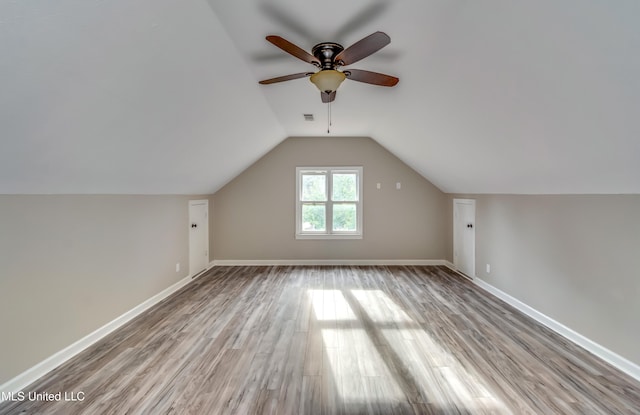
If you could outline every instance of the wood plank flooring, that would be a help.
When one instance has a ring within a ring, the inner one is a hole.
[[[535,322],[444,267],[325,267],[217,267],[38,381],[25,390],[25,401],[0,403],[0,414],[413,414],[640,414],[640,384],[582,349]],[[60,401],[29,400],[29,392],[62,394]]]

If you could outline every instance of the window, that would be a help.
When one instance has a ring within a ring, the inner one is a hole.
[[[362,239],[362,167],[299,167],[295,170],[297,174],[296,187],[296,239]]]

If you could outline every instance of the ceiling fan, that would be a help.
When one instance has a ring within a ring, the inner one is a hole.
[[[312,48],[311,54],[280,36],[271,35],[266,37],[266,40],[288,53],[320,69],[316,72],[304,72],[263,80],[258,83],[265,85],[301,78],[310,77],[311,82],[320,90],[322,102],[327,103],[334,101],[336,96],[336,90],[345,79],[376,85],[390,87],[394,86],[399,82],[399,78],[388,75],[364,70],[354,69],[339,71],[340,67],[350,65],[378,51],[390,43],[390,37],[385,33],[378,31],[355,43],[346,49],[338,43],[328,42],[319,43]]]

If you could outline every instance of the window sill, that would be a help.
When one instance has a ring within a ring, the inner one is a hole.
[[[301,240],[350,240],[363,239],[362,234],[311,234],[306,233],[302,234],[296,234],[295,238]]]

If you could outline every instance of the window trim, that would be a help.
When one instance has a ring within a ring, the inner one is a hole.
[[[296,211],[295,218],[295,239],[363,239],[363,166],[300,166],[296,168],[296,187],[295,196],[296,200],[295,207]],[[302,173],[312,171],[325,172],[327,179],[325,185],[327,201],[311,201],[308,203],[320,203],[326,206],[325,220],[326,230],[322,232],[302,231],[302,206],[305,202],[301,201],[302,185]],[[332,201],[332,175],[338,173],[352,173],[355,172],[357,177],[357,201]],[[355,203],[357,219],[356,224],[356,231],[333,231],[333,205],[342,203]]]

